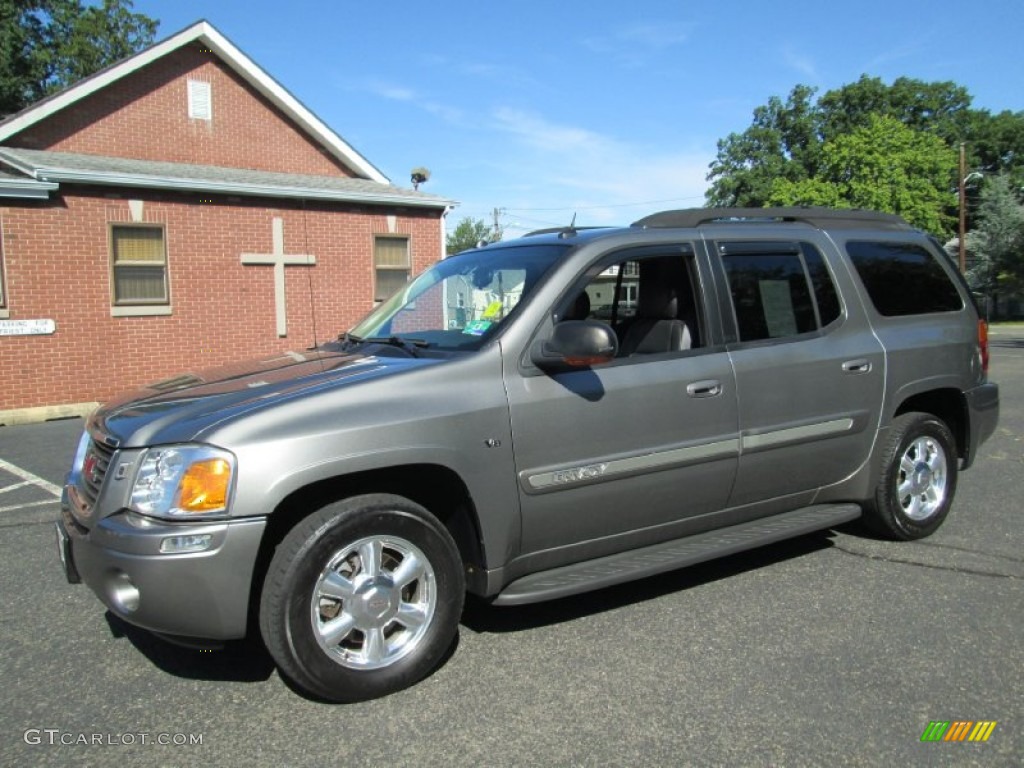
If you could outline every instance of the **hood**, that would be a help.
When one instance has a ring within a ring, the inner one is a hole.
[[[350,385],[354,383],[440,363],[442,359],[379,356],[317,349],[303,352],[286,352],[265,358],[230,364],[194,373],[185,373],[130,392],[100,407],[91,418],[91,423],[119,441],[122,448],[192,440],[216,425],[254,410],[269,408],[297,397]]]

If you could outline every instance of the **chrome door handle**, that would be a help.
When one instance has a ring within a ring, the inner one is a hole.
[[[697,398],[718,396],[723,390],[721,382],[715,380],[704,380],[691,383],[686,388],[688,396]]]
[[[866,359],[858,359],[844,362],[842,365],[842,370],[847,373],[867,373],[871,371],[872,367],[871,363]]]

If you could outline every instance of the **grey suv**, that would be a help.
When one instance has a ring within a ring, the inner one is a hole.
[[[408,686],[431,672],[453,642],[466,591],[508,606],[558,598],[643,577],[864,517],[879,533],[913,540],[934,533],[950,511],[959,471],[969,467],[998,420],[998,388],[987,380],[987,332],[960,276],[936,243],[896,217],[868,212],[807,209],[702,209],[654,214],[627,228],[553,231],[466,252],[437,263],[334,342],[316,348],[162,381],[101,408],[88,421],[66,488],[58,539],[67,579],[86,582],[114,615],[171,639],[197,644],[240,638],[257,628],[282,673],[311,694],[342,702],[374,697]]]

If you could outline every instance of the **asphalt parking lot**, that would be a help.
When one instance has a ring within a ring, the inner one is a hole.
[[[805,537],[657,578],[547,604],[509,609],[469,603],[454,651],[434,674],[416,687],[377,701],[347,706],[310,701],[283,684],[257,642],[204,653],[171,647],[108,616],[86,587],[64,582],[52,534],[61,483],[83,423],[77,420],[0,428],[0,571],[6,594],[0,633],[0,765],[474,765],[917,766],[1020,766],[1024,752],[1024,552],[1020,505],[1024,492],[1024,328],[994,332],[992,375],[1002,388],[1002,422],[974,468],[962,475],[953,513],[938,534],[922,542],[897,544],[868,538],[853,526]],[[986,742],[922,742],[931,721],[995,721]]]

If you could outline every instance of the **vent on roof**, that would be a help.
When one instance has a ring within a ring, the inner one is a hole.
[[[189,79],[188,84],[188,115],[190,119],[212,120],[211,82]]]

